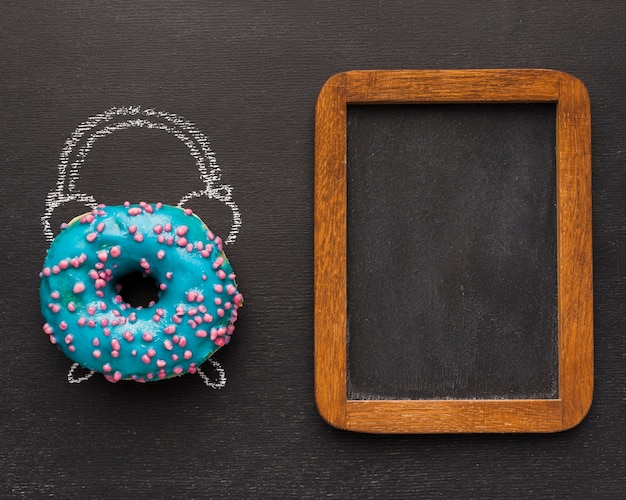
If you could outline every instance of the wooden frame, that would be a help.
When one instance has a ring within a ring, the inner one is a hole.
[[[506,70],[352,71],[335,75],[326,82],[319,95],[316,108],[315,165],[315,390],[317,407],[322,417],[330,424],[341,429],[377,433],[512,432],[551,432],[564,430],[579,424],[590,408],[593,390],[593,343],[590,118],[589,98],[584,84],[570,75],[555,70]],[[348,104],[491,103],[556,102],[557,231],[558,399],[378,400],[347,400],[346,338],[347,312],[346,250],[347,233],[346,126]]]

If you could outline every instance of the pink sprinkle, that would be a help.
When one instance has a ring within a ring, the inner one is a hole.
[[[223,280],[224,279],[226,278],[226,272],[225,274],[224,270],[220,269],[217,273],[218,278]]]
[[[52,274],[58,274],[60,271],[61,270],[59,266],[55,265],[53,265],[52,268]]]
[[[51,272],[51,271],[49,267],[45,267],[42,272],[44,276],[50,276]]]
[[[153,207],[151,205],[147,204],[146,204],[144,208],[145,212],[152,214],[154,211]]]
[[[94,337],[92,341],[92,345],[96,347],[99,346],[100,341],[99,341],[98,337]]]
[[[163,259],[165,255],[165,251],[161,249],[157,253],[157,257],[159,260]]]
[[[206,330],[202,330],[200,329],[195,331],[195,336],[197,337],[204,338],[208,335]]]
[[[173,322],[178,324],[182,323],[182,319],[178,316],[176,315],[172,317]]]
[[[60,269],[67,269],[69,266],[69,262],[65,259],[62,260],[58,263]]]
[[[95,288],[98,289],[104,288],[106,285],[106,281],[100,278],[95,281]]]
[[[210,247],[207,247],[203,250],[200,252],[203,258],[209,258],[211,253],[212,247],[208,246]]]
[[[125,331],[123,334],[124,339],[128,341],[129,342],[133,341],[134,337],[133,333],[130,331]]]
[[[112,248],[111,246],[110,253],[111,257],[116,258],[120,256],[121,254],[121,247],[117,246],[113,246]]]
[[[88,272],[88,276],[93,280],[94,280],[98,279],[99,275],[99,273],[94,269],[92,269]]]
[[[97,269],[99,269],[99,270],[104,268],[104,263],[102,262],[98,262],[93,266]]]
[[[215,236],[214,237],[214,233],[210,230],[207,230],[207,237],[211,240],[213,240]]]
[[[128,229],[130,234],[135,234],[137,230],[137,226],[135,225],[131,225]]]
[[[62,330],[67,330],[68,326],[66,322],[65,321],[61,321],[59,324],[59,328]]]
[[[128,210],[128,214],[131,216],[135,216],[141,214],[142,211],[141,208],[137,207],[133,207]]]
[[[175,368],[174,366],[173,372],[178,375],[182,373],[183,371],[182,367],[178,366],[176,366]]]
[[[221,305],[222,303],[222,299],[220,297],[216,297],[214,300],[214,303],[217,305]]]
[[[59,313],[61,308],[59,304],[49,304],[49,308],[51,309],[53,313]]]
[[[121,351],[118,350],[113,350],[110,355],[112,356],[110,357],[117,358],[119,356],[119,352]]]
[[[71,265],[75,268],[81,267],[80,266],[81,262],[80,261],[78,258],[72,258],[71,261]]]
[[[97,235],[96,231],[91,233],[88,233],[86,236],[86,240],[91,243],[92,242],[96,239]]]
[[[172,228],[172,227],[171,223],[167,222],[164,227],[164,230],[167,232],[171,232]]]
[[[213,264],[213,268],[216,269],[220,267],[223,264],[224,260],[222,257],[217,257]]]
[[[166,275],[165,275],[168,280],[172,278],[173,274],[170,270],[169,272],[166,272]]]
[[[220,284],[215,284],[214,287],[215,292],[217,293],[221,293],[223,290],[223,286]]]
[[[243,299],[243,297],[241,293],[237,293],[233,298],[233,300],[236,306],[238,306],[242,303]]]
[[[100,222],[96,227],[96,231],[101,234],[105,227],[105,223],[104,222]]]
[[[154,357],[156,354],[156,350],[154,348],[150,348],[147,352],[148,356],[150,357]]]
[[[236,287],[234,285],[230,284],[228,286],[227,284],[226,290],[229,295],[234,295],[236,291]]]
[[[193,251],[194,247],[192,243],[188,243],[186,246],[186,250],[189,254],[190,253]]]
[[[104,327],[108,326],[109,322],[108,318],[103,318],[100,320],[100,324],[103,328]]]
[[[173,349],[173,345],[172,342],[168,339],[163,342],[164,347],[168,350],[172,350]]]
[[[102,370],[107,373],[111,371],[112,369],[111,365],[108,363],[107,363],[102,366]]]
[[[144,332],[142,335],[142,339],[147,342],[149,342],[153,340],[153,336],[152,334],[148,332]]]
[[[54,291],[50,293],[50,297],[53,299],[59,299],[60,295],[60,293],[58,291]]]
[[[163,329],[163,332],[169,335],[174,334],[176,330],[176,326],[174,325],[170,325]]]
[[[177,241],[177,245],[181,247],[186,247],[187,243],[188,243],[186,238],[184,237],[180,237]]]
[[[157,367],[162,368],[166,365],[166,361],[161,359],[160,359],[156,361],[156,363]]]
[[[159,315],[155,314],[152,316],[152,320],[155,322],[159,322],[161,319],[161,317]]]
[[[218,308],[217,310],[217,314],[220,318],[224,316],[225,313],[223,309],[222,308]]]
[[[214,340],[215,345],[219,346],[220,347],[224,346],[226,342],[224,337],[219,337]]]
[[[206,274],[203,274],[201,277],[203,281],[206,281],[208,278]]]
[[[53,330],[51,326],[47,323],[45,323],[43,327],[43,330],[45,334],[51,335],[53,332]]]
[[[194,291],[190,291],[186,293],[186,298],[188,302],[194,302],[196,299],[198,295],[198,293]]]
[[[96,349],[92,353],[93,357],[97,359],[101,356],[101,351]]]
[[[102,262],[104,262],[107,260],[108,256],[108,254],[106,250],[100,250],[97,254],[98,259]]]
[[[186,350],[183,355],[184,359],[189,359],[193,356],[192,351],[188,350]]]
[[[54,335],[51,335],[48,337],[50,341],[52,344],[56,344],[57,342],[57,341]]]
[[[153,228],[154,233],[157,234],[161,234],[163,230],[163,226],[161,225],[155,225]]]
[[[200,293],[199,292],[196,298],[196,302],[200,303],[204,301],[204,295]]]
[[[141,243],[144,239],[144,238],[143,234],[139,233],[138,233],[134,235],[133,239],[138,242]]]
[[[186,338],[183,336],[182,335],[179,339],[179,340],[178,344],[181,348],[186,346],[187,342]]]
[[[67,334],[64,340],[66,344],[70,344],[71,343],[73,339],[73,335],[69,334]]]
[[[150,361],[150,357],[146,354],[143,354],[141,357],[142,362],[146,364],[149,364],[151,360]]]
[[[78,326],[84,326],[86,323],[86,318],[84,317],[80,317],[77,321]]]
[[[188,208],[184,209],[184,214],[188,216],[193,214],[191,213],[193,213],[191,209]]]
[[[179,358],[180,357],[176,354],[174,352],[171,356],[171,358],[173,361],[177,361]]]
[[[74,345],[70,345],[69,347],[68,345],[68,349],[70,352],[74,352],[76,351],[76,347]]]
[[[210,314],[206,313],[205,313],[203,317],[203,321],[206,323],[211,323],[213,321],[213,317]]]
[[[156,208],[159,209],[161,209],[163,205],[161,202],[157,202],[156,204]]]
[[[158,235],[157,240],[159,243],[164,244],[166,240],[164,235],[160,234],[162,235]]]
[[[168,237],[167,240],[167,245],[172,246],[174,242],[174,238],[172,237]]]
[[[121,380],[122,376],[121,372],[117,371],[116,371],[113,376],[114,383],[115,382],[119,382],[117,381]]]
[[[187,322],[193,330],[194,329],[198,327],[196,326],[198,326],[196,322],[190,319]]]
[[[165,283],[161,283],[159,286],[160,290],[164,291],[165,289],[166,291],[167,285]]]
[[[89,319],[87,322],[87,326],[91,328],[94,328],[95,326],[95,321],[93,319]]]
[[[118,339],[114,338],[115,339],[112,339],[110,343],[113,350],[120,350],[121,345]]]

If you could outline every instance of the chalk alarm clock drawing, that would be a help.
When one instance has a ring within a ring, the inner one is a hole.
[[[73,362],[67,376],[69,383],[80,383],[100,371],[108,381],[130,380],[150,382],[190,373],[197,373],[208,387],[221,388],[227,383],[224,370],[211,356],[230,341],[243,299],[223,247],[234,243],[242,223],[241,215],[232,195],[232,187],[221,182],[221,171],[207,138],[194,124],[175,114],[138,107],[114,107],[81,123],[66,141],[59,158],[56,186],[47,195],[42,222],[44,235],[50,246],[42,271],[40,294],[45,333]],[[129,202],[116,206],[102,204],[79,184],[82,166],[97,140],[132,128],[144,128],[171,134],[184,144],[193,159],[203,188],[185,193],[174,207],[156,201]],[[224,240],[210,230],[212,214],[195,214],[186,204],[194,198],[208,198],[224,204],[231,212],[230,228]],[[133,286],[126,278],[131,274],[140,275],[135,280],[153,283],[156,296],[147,304],[133,303],[123,289]],[[54,211],[68,203],[81,207],[55,237],[51,221]],[[213,381],[199,366],[208,360],[216,374]],[[79,366],[87,371],[82,375],[76,376]]]

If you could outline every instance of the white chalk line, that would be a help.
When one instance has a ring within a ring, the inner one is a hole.
[[[203,197],[214,198],[223,203],[231,210],[233,219],[230,232],[224,242],[228,245],[234,243],[242,223],[241,213],[232,197],[232,186],[225,184],[217,185],[221,178],[221,172],[207,137],[192,123],[174,114],[135,106],[128,107],[115,107],[92,117],[79,125],[66,141],[59,158],[56,190],[49,192],[46,201],[46,210],[41,219],[45,237],[49,243],[55,238],[50,225],[50,219],[55,209],[67,202],[76,201],[93,210],[97,203],[93,196],[77,191],[76,185],[80,175],[80,169],[87,155],[97,140],[116,131],[136,127],[163,130],[175,136],[189,149],[190,155],[194,158],[200,179],[206,185],[203,190],[190,192],[182,197],[177,206],[182,208],[190,199]],[[139,117],[108,125],[113,119]],[[77,150],[78,146],[87,133],[86,144]],[[74,156],[76,161],[69,164]],[[67,173],[68,165],[71,170]]]
[[[89,118],[78,126],[66,141],[59,157],[56,189],[49,192],[46,199],[46,210],[41,218],[44,236],[49,244],[55,239],[51,227],[50,220],[55,210],[62,205],[72,201],[81,203],[91,210],[99,204],[94,197],[77,190],[77,183],[80,179],[80,171],[88,154],[98,140],[115,132],[132,128],[144,128],[162,130],[176,137],[188,148],[190,155],[194,158],[200,179],[205,185],[204,189],[189,192],[181,198],[177,205],[180,209],[191,199],[205,197],[223,202],[231,211],[233,220],[230,231],[224,242],[228,246],[234,243],[242,223],[241,214],[232,196],[232,186],[225,184],[218,184],[221,179],[221,171],[207,137],[191,122],[175,114],[156,110],[151,108],[143,109],[139,106],[115,107]],[[225,372],[217,360],[210,358],[209,361],[218,375],[217,381],[212,381],[198,366],[197,373],[207,386],[214,389],[222,389],[226,383]],[[91,371],[86,375],[76,378],[73,373],[80,365],[74,362],[67,375],[67,381],[72,384],[81,383],[91,378],[95,372]],[[137,117],[121,121],[113,121],[129,117]],[[80,142],[84,142],[83,146],[78,148]],[[70,171],[66,173],[69,165]]]

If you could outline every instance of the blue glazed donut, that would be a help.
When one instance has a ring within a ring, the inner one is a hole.
[[[230,341],[242,297],[238,291],[234,273],[222,249],[222,243],[192,211],[161,204],[142,203],[137,205],[109,206],[100,205],[90,213],[74,219],[62,229],[49,248],[42,272],[40,292],[41,308],[45,320],[44,333],[71,359],[87,369],[103,373],[109,381],[116,382],[120,380],[153,381],[193,372],[216,351]],[[119,292],[119,279],[135,271],[151,276],[159,286],[158,300],[146,307],[135,307],[125,302]]]

